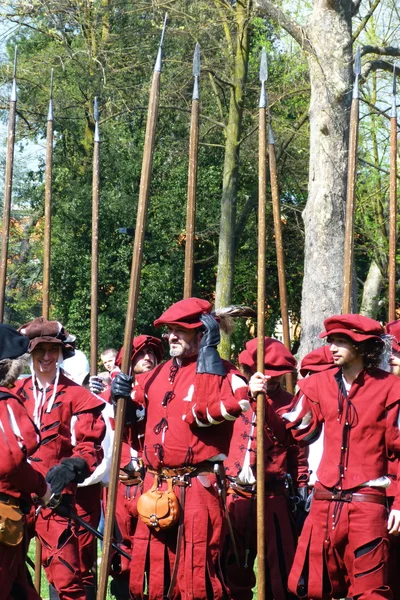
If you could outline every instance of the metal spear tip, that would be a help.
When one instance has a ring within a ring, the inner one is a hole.
[[[196,43],[193,60],[193,76],[195,77],[199,77],[200,75],[200,47],[199,43]]]
[[[162,47],[164,39],[165,31],[167,22],[168,14],[169,13],[165,13],[164,21],[162,31],[160,42],[160,48]]]
[[[99,119],[99,118],[98,97],[96,96],[94,99],[94,119],[97,123]]]
[[[53,93],[53,80],[54,70],[55,69],[51,68],[50,81],[50,90],[49,95],[51,100]]]
[[[266,50],[264,46],[262,49],[259,76],[260,82],[262,83],[267,81],[268,77],[267,59]]]
[[[397,66],[395,61],[393,64],[393,88],[392,90],[393,96],[396,96],[397,88],[396,74],[396,70]]]
[[[356,77],[361,75],[361,51],[360,46],[359,46],[356,51],[353,68],[354,74]]]
[[[16,78],[17,60],[17,44],[15,47],[14,58],[14,63],[13,76],[14,80]]]

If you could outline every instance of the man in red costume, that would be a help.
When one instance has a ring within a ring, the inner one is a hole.
[[[297,536],[293,514],[298,494],[307,496],[308,467],[306,454],[284,431],[283,439],[278,440],[269,424],[265,428],[265,507],[266,551],[266,567],[267,599],[284,600],[291,596],[287,591],[287,578],[294,558]],[[225,462],[227,477],[230,483],[227,502],[229,515],[232,525],[240,564],[238,566],[231,537],[227,534],[223,564],[226,582],[233,600],[253,600],[252,589],[256,583],[253,568],[257,550],[256,511],[256,440],[257,432],[255,411],[250,410],[236,421],[228,458]],[[272,409],[278,413],[292,402],[293,396],[280,387],[283,375],[295,371],[296,360],[280,341],[265,337],[264,348],[264,374],[269,375],[266,401]],[[239,356],[240,369],[249,379],[256,370],[258,338],[248,341],[245,349]]]
[[[289,579],[289,589],[300,597],[321,598],[349,596],[358,600],[392,598],[392,593],[387,583],[388,533],[398,533],[400,526],[400,498],[396,498],[388,519],[385,489],[388,485],[388,458],[393,459],[399,454],[399,420],[400,380],[393,375],[378,368],[384,348],[383,329],[378,322],[360,315],[346,314],[331,317],[324,322],[325,330],[320,337],[327,337],[336,367],[299,381],[300,390],[291,409],[285,416],[295,438],[303,443],[311,443],[319,434],[324,424],[324,448],[317,475],[311,509],[303,530]],[[262,375],[258,374],[257,381],[262,382]]]
[[[247,385],[233,365],[219,357],[216,347],[219,342],[219,327],[211,312],[211,305],[205,300],[190,298],[173,304],[155,323],[155,327],[166,326],[171,359],[139,378],[135,390],[134,406],[143,403],[146,411],[146,423],[142,457],[147,470],[144,485],[145,492],[157,482],[164,490],[167,479],[172,479],[175,493],[180,499],[181,515],[179,524],[169,529],[152,529],[139,519],[134,538],[130,586],[132,598],[144,598],[144,576],[147,572],[148,600],[163,598],[207,599],[221,600],[224,595],[224,587],[219,574],[219,558],[223,517],[223,510],[220,494],[223,476],[220,463],[227,457],[235,419],[248,408]],[[122,374],[113,381],[114,396],[129,394],[131,380]]]
[[[41,432],[41,444],[30,460],[33,467],[47,479],[56,495],[62,494],[63,503],[73,507],[77,483],[83,482],[97,466],[102,457],[101,444],[105,431],[105,426],[101,413],[104,402],[66,377],[59,369],[59,363],[73,354],[73,349],[68,341],[68,334],[60,323],[39,317],[20,329],[30,340],[29,349],[32,359],[32,377],[17,381],[14,392],[23,402],[29,414]],[[81,577],[76,526],[67,517],[61,516],[48,509],[44,508],[39,511],[35,526],[37,535],[42,545],[42,564],[49,582],[57,590],[60,600],[85,600],[93,597],[93,589],[85,589]]]
[[[127,439],[122,442],[121,457],[121,463],[115,515],[116,540],[130,551],[132,539],[136,528],[137,520],[137,500],[141,493],[143,481],[143,464],[140,452],[132,448]],[[164,352],[163,344],[160,339],[146,335],[141,335],[133,338],[131,357],[132,371],[136,380],[137,376],[152,370],[161,362]],[[112,561],[112,580],[110,590],[117,600],[129,600],[129,580],[130,564],[127,558],[116,553]],[[123,353],[121,348],[114,363],[119,369],[121,366]]]
[[[0,323],[0,508],[0,517],[2,524],[0,532],[0,581],[1,597],[5,600],[18,600],[23,598],[29,600],[39,600],[39,596],[34,589],[32,583],[28,578],[25,562],[28,541],[25,529],[25,517],[31,505],[31,494],[36,494],[44,504],[49,501],[52,491],[45,478],[32,467],[27,460],[38,448],[40,439],[38,430],[28,415],[21,401],[10,392],[10,388],[23,370],[26,364],[23,358],[28,349],[29,339],[8,326]]]

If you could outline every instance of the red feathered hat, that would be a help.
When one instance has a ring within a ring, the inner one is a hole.
[[[132,342],[131,363],[137,354],[145,348],[147,347],[151,349],[158,362],[160,362],[164,355],[164,348],[161,340],[152,336],[145,335],[141,335],[134,338]],[[123,346],[119,351],[116,358],[115,363],[119,367],[121,367],[123,354]]]
[[[395,320],[390,322],[385,326],[385,330],[388,335],[392,336],[392,349],[396,352],[400,352],[400,320]]]
[[[381,326],[379,322],[363,315],[355,314],[346,314],[342,315],[336,315],[329,318],[324,321],[325,331],[318,336],[322,338],[338,333],[344,334],[356,342],[361,342],[370,339],[377,339],[383,342],[381,337],[384,333],[383,327]]]
[[[304,377],[309,373],[315,373],[324,371],[335,366],[333,359],[333,357],[328,345],[325,345],[314,350],[309,353],[302,359],[300,367],[300,374]]]
[[[165,325],[174,325],[189,329],[199,328],[203,325],[200,319],[201,315],[210,313],[212,309],[211,305],[208,301],[197,298],[188,298],[175,303],[169,307],[159,318],[154,321],[154,326],[159,327]]]
[[[75,338],[69,335],[61,323],[57,321],[49,321],[41,317],[39,317],[20,327],[18,331],[30,339],[28,350],[31,353],[39,343],[49,343],[61,345],[64,360],[65,359],[72,357],[75,352],[73,344]]]
[[[296,367],[296,360],[283,344],[277,340],[265,336],[264,341],[264,374],[274,377],[294,371]],[[255,372],[257,369],[257,351],[258,339],[254,338],[246,343],[246,348],[239,356],[239,364],[244,364],[248,366]]]

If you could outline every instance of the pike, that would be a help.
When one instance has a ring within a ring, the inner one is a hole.
[[[45,319],[49,319],[49,308],[50,302],[49,298],[50,280],[51,246],[51,215],[52,193],[52,179],[53,157],[53,124],[54,120],[52,91],[53,93],[53,69],[51,69],[50,84],[50,94],[47,121],[46,144],[46,157],[45,180],[45,208],[44,212],[45,220],[44,225],[43,276],[42,314]]]
[[[358,48],[354,60],[354,76],[355,76],[350,116],[350,130],[349,139],[348,162],[347,194],[346,205],[345,241],[344,252],[344,270],[343,289],[342,314],[351,313],[352,304],[353,282],[354,246],[354,226],[355,204],[355,191],[359,120],[359,78],[361,74],[361,65],[360,48]]]
[[[144,236],[149,194],[150,180],[155,140],[155,134],[159,104],[162,48],[167,19],[166,13],[164,21],[153,77],[149,100],[144,149],[141,176],[131,271],[130,284],[121,369],[123,373],[130,373],[130,353],[135,326],[139,291],[140,275],[143,252]],[[110,542],[112,538],[114,524],[117,486],[120,462],[123,427],[124,427],[127,398],[119,398],[117,404],[115,418],[115,429],[109,485],[102,558],[97,596],[97,600],[106,600],[107,580],[110,566],[111,556]]]
[[[389,247],[388,270],[388,322],[392,321],[396,319],[396,249],[397,191],[397,122],[396,91],[396,66],[394,63],[393,68],[393,85],[390,136],[390,188],[389,211]]]
[[[280,204],[278,180],[275,146],[275,140],[272,127],[270,113],[268,108],[268,149],[271,191],[273,214],[275,240],[278,274],[278,279],[280,302],[280,307],[283,331],[283,342],[285,346],[289,351],[291,350],[290,335],[289,318],[287,298],[287,290],[284,255]],[[288,391],[293,394],[294,390],[293,379],[293,373],[286,373],[286,386]]]
[[[266,141],[266,124],[267,100],[265,86],[268,77],[266,53],[265,48],[262,49],[259,77],[261,84],[261,88],[259,104],[259,154],[258,177],[258,279],[257,302],[257,336],[258,340],[257,351],[257,370],[264,374],[264,347],[265,325],[265,298],[266,276],[266,182],[267,176]],[[261,391],[257,396],[257,463],[256,467],[257,493],[257,594],[259,598],[265,598],[266,589],[265,570],[265,525],[264,520],[265,496],[264,434],[263,436],[265,417],[265,395]]]
[[[199,121],[199,87],[200,65],[200,45],[196,43],[193,60],[193,71],[194,81],[192,99],[191,119],[189,149],[188,189],[187,200],[186,235],[185,257],[184,280],[184,298],[192,297],[193,273],[194,251],[194,240],[196,205],[196,192],[198,161]]]
[[[90,328],[91,336],[90,365],[90,372],[91,376],[97,375],[98,345],[98,273],[99,219],[99,200],[100,178],[100,167],[99,163],[100,155],[99,109],[98,108],[98,100],[95,96],[94,103],[94,120],[95,124],[93,158],[92,191],[92,235],[91,258],[91,324]]]
[[[9,235],[11,202],[15,141],[16,112],[17,94],[16,78],[17,58],[17,47],[15,47],[13,78],[12,88],[10,100],[7,147],[5,177],[4,202],[3,213],[1,254],[0,263],[0,323],[4,320],[5,295],[6,287],[7,263]]]

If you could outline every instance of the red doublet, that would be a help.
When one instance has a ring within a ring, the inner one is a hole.
[[[105,425],[101,415],[101,410],[104,405],[103,401],[60,373],[57,389],[51,410],[47,413],[54,386],[48,386],[40,418],[41,445],[31,458],[34,468],[44,476],[52,466],[60,463],[61,459],[75,456],[83,458],[87,463],[91,472],[95,469],[102,457],[101,442],[105,433]],[[43,509],[39,512],[36,522],[36,532],[42,544],[42,563],[49,581],[56,589],[61,600],[85,600],[86,597],[81,576],[77,528],[65,518],[57,515],[48,509]],[[22,400],[30,415],[34,415],[35,403],[32,378],[17,381],[15,392]],[[71,484],[64,490],[73,495],[76,489],[76,484]]]
[[[359,493],[385,495],[382,487],[366,487],[362,485],[386,475],[389,471],[388,456],[392,458],[399,452],[399,435],[398,418],[400,394],[400,379],[379,369],[361,372],[351,386],[347,399],[340,390],[341,370],[332,369],[299,381],[300,390],[287,417],[294,420],[288,424],[295,438],[305,443],[313,442],[324,422],[324,449],[317,475],[319,482],[315,487],[320,489],[355,490]],[[365,599],[390,598],[391,594],[387,581],[388,538],[387,533],[387,509],[380,504],[361,501],[340,502],[314,499],[300,539],[293,567],[289,579],[289,589],[295,593],[305,593],[314,598],[350,596]],[[328,579],[324,582],[323,569],[327,567]],[[303,592],[299,591],[298,585],[304,586]],[[309,576],[304,579],[305,569]]]
[[[182,366],[178,366],[175,360],[169,360],[141,378],[136,389],[135,401],[145,401],[147,415],[143,453],[144,463],[153,468],[169,467],[174,468],[190,465],[198,465],[218,456],[222,460],[223,454],[227,456],[233,428],[233,420],[206,427],[190,426],[182,419],[190,410],[196,382],[196,358],[183,361]],[[221,501],[216,488],[216,479],[214,473],[206,473],[190,479],[190,485],[185,489],[184,530],[176,585],[170,598],[205,600],[209,598],[220,600],[224,597],[224,586],[218,574],[223,517]],[[148,600],[157,600],[165,595],[176,554],[177,528],[156,532],[152,531],[139,519],[133,541],[133,545],[130,581],[131,594],[133,598],[143,598],[144,573],[148,570]],[[237,370],[231,364],[224,361],[226,376],[221,379],[220,396],[227,404],[247,399],[247,387]],[[144,491],[149,490],[154,478],[148,473],[145,478]],[[203,382],[216,376],[202,374]],[[180,489],[176,487],[175,492],[179,498]]]
[[[43,476],[33,469],[26,459],[36,450],[39,444],[39,436],[38,431],[26,411],[20,400],[10,394],[8,389],[0,387],[0,394],[5,396],[0,399],[0,453],[1,457],[0,466],[0,492],[18,499],[22,497],[26,500],[30,500],[30,493],[42,496],[46,493],[47,486]],[[15,598],[26,598],[30,600],[39,600],[39,596],[34,589],[28,582],[25,561],[26,552],[25,541],[22,541],[19,545],[12,547],[0,544],[0,581],[1,597],[5,600],[11,600]]]
[[[290,436],[280,442],[268,422],[264,425],[265,446],[265,456],[264,460],[266,484],[265,513],[264,513],[267,544],[266,549],[266,573],[267,591],[266,598],[281,600],[291,597],[287,590],[287,577],[294,558],[297,538],[293,517],[286,494],[285,477],[288,473],[292,476],[295,487],[307,484],[308,478],[307,452],[299,448]],[[256,511],[256,498],[246,498],[236,494],[228,494],[228,509],[233,528],[241,565],[237,565],[229,534],[226,535],[223,567],[227,586],[233,600],[251,600],[253,596],[252,589],[256,583],[253,568],[257,550]],[[256,420],[254,411],[249,411],[236,421],[228,457],[225,463],[227,476],[232,480],[237,480],[244,466],[246,455],[255,481],[256,469]],[[293,396],[279,387],[266,400],[278,414],[292,401]]]

